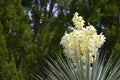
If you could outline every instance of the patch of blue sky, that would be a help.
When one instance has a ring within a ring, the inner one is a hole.
[[[52,11],[55,17],[58,17],[59,10],[58,9],[58,3],[55,3]]]

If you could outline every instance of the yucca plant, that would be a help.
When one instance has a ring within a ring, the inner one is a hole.
[[[107,60],[107,63],[105,59],[105,57],[99,57],[99,53],[97,53],[99,48],[102,46],[105,41],[105,39],[106,39],[102,33],[101,34],[97,34],[97,30],[95,29],[93,25],[88,24],[88,26],[84,27],[85,24],[83,23],[85,22],[81,16],[78,16],[78,13],[76,12],[72,20],[75,26],[75,28],[71,28],[72,30],[73,31],[69,33],[65,33],[65,34],[62,38],[60,43],[63,47],[64,48],[63,52],[64,52],[66,56],[65,60],[62,56],[58,55],[57,58],[58,56],[58,62],[51,59],[51,62],[47,60],[46,61],[48,65],[48,67],[46,67],[45,66],[44,71],[46,75],[41,77],[36,74],[35,75],[34,77],[39,80],[39,79],[42,80],[119,80],[120,78],[120,60],[112,56]],[[92,67],[91,65],[92,62]]]
[[[37,79],[35,80],[119,80],[120,78],[120,60],[116,58],[113,58],[113,56],[109,56],[111,57],[105,62],[105,57],[99,57],[99,56],[98,54],[94,62],[93,63],[92,68],[91,65],[89,58],[89,54],[87,55],[86,60],[86,66],[84,69],[84,65],[83,65],[81,60],[81,56],[78,56],[76,53],[76,65],[74,65],[74,64],[70,58],[66,57],[66,60],[64,60],[62,56],[58,55],[57,58],[58,56],[58,62],[51,59],[51,62],[47,60],[46,61],[49,67],[50,68],[44,68],[45,71],[44,71],[46,75],[42,76],[42,77],[36,74],[33,76]]]

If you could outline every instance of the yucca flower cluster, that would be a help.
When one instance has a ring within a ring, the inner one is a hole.
[[[98,35],[96,31],[96,30],[93,25],[88,24],[88,26],[84,27],[85,23],[84,25],[85,22],[81,16],[78,16],[78,15],[77,11],[74,15],[74,16],[72,20],[75,26],[73,29],[73,31],[69,33],[66,32],[64,36],[62,38],[60,43],[63,47],[64,49],[64,53],[69,57],[75,62],[76,58],[75,57],[75,53],[76,53],[82,56],[82,60],[84,64],[86,62],[85,58],[86,60],[86,54],[88,53],[90,57],[90,62],[93,62],[93,60],[96,56],[96,54],[98,50],[105,41],[105,38],[103,34],[102,36],[102,33]]]

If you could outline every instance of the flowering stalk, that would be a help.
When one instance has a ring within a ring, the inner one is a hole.
[[[102,36],[102,32],[99,36],[96,31],[96,30],[93,25],[91,25],[89,24],[88,26],[84,27],[85,24],[83,23],[85,22],[81,16],[78,16],[78,15],[77,11],[74,15],[74,16],[72,20],[75,26],[76,27],[72,29],[74,30],[70,33],[65,33],[65,34],[62,38],[60,43],[63,47],[64,49],[64,53],[69,57],[75,62],[76,61],[75,57],[75,53],[76,53],[82,56],[82,60],[84,64],[86,61],[86,53],[89,53],[90,58],[90,62],[93,62],[93,58],[94,60],[93,56],[95,57],[98,50],[105,41],[105,38],[103,34]]]

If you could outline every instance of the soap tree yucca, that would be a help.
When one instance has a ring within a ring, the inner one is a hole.
[[[91,65],[89,58],[89,54],[87,54],[86,61],[86,65],[84,69],[84,67],[81,60],[81,56],[78,56],[76,53],[76,67],[73,63],[72,60],[67,57],[64,60],[63,57],[59,55],[57,56],[58,58],[58,62],[51,59],[51,61],[46,60],[47,63],[49,67],[45,67],[44,69],[45,74],[44,76],[40,76],[36,74],[33,76],[37,79],[35,80],[119,80],[120,78],[120,60],[116,58],[115,57],[114,59],[112,54],[109,59],[105,62],[105,56],[101,57],[100,58],[98,54],[94,62],[93,63],[92,68]]]
[[[104,56],[101,57],[101,53],[97,53],[99,52],[98,51],[101,46],[105,42],[105,38],[103,34],[102,36],[102,32],[99,36],[99,34],[97,34],[96,30],[93,25],[89,25],[85,27],[84,26],[84,22],[85,22],[81,16],[78,16],[78,13],[76,12],[72,20],[75,26],[76,27],[71,30],[74,30],[70,33],[65,33],[65,34],[62,38],[60,43],[63,47],[64,48],[63,53],[65,53],[66,57],[65,59],[60,56],[59,54],[58,58],[58,62],[57,62],[52,59],[50,60],[53,62],[51,62],[48,60],[46,60],[48,67],[44,68],[45,76],[46,77],[41,77],[37,75],[35,75],[36,77],[35,76],[36,80],[38,76],[39,79],[44,80],[118,80],[120,77],[120,60],[111,55],[109,59],[106,62],[106,57]],[[92,67],[91,65],[92,62]],[[100,56],[98,55],[100,54]]]

